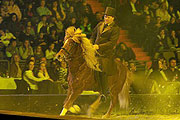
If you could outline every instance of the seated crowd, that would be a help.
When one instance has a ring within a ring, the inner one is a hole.
[[[179,51],[180,45],[180,10],[179,8],[180,4],[178,1],[172,0],[145,0],[147,1],[139,0],[123,0],[119,5],[118,9],[123,12],[119,12],[119,18],[120,22],[124,28],[128,29],[130,34],[131,40],[136,43],[146,51],[148,52],[150,56],[154,59],[156,59],[163,54],[164,51],[170,51],[174,52],[176,58],[178,49]]]
[[[103,13],[99,12],[93,13],[90,5],[84,0],[27,0],[29,1],[21,0],[0,0],[0,60],[10,60],[10,77],[21,78],[28,83],[28,91],[31,93],[66,93],[67,83],[68,65],[64,62],[59,62],[54,59],[56,53],[60,50],[64,43],[64,32],[67,27],[72,26],[79,27],[87,36],[89,38],[93,29],[99,21],[103,20]],[[148,0],[145,2],[138,0],[122,0],[118,8],[120,11],[117,16],[120,27],[127,29],[132,40],[140,45],[146,51],[147,51],[152,58],[152,67],[147,69],[144,73],[140,73],[144,77],[143,83],[146,93],[163,93],[165,90],[168,91],[170,86],[172,87],[172,82],[176,82],[180,81],[179,72],[176,65],[178,56],[177,51],[180,47],[180,14],[177,8],[168,0],[163,0],[159,1],[155,0]],[[121,59],[133,74],[134,79],[138,79],[135,76],[139,75],[134,61],[136,60],[136,56],[133,50],[124,43],[119,43],[114,50],[117,58]],[[165,50],[172,51],[176,57],[169,59],[169,65],[167,65],[166,59],[162,57]],[[132,84],[132,92],[139,93],[134,89]],[[174,89],[178,87],[178,82],[176,86]]]
[[[103,15],[101,12],[93,13],[91,6],[87,4],[86,0],[79,0],[75,1],[69,0],[54,0],[50,1],[44,0],[31,0],[27,1],[23,0],[1,0],[0,3],[0,60],[8,60],[10,63],[10,77],[21,78],[28,83],[29,87],[29,92],[34,93],[66,93],[67,85],[67,66],[65,62],[60,62],[55,60],[56,53],[60,50],[64,43],[64,32],[67,27],[72,26],[81,28],[83,33],[90,37],[93,28],[98,22],[102,20]]]

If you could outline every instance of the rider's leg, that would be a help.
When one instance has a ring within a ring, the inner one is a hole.
[[[101,72],[95,71],[95,80],[98,84],[98,91],[105,96],[108,94],[108,78],[107,80],[108,77],[106,73],[105,72]]]

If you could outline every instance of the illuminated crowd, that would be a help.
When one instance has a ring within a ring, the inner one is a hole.
[[[54,59],[56,53],[60,50],[64,43],[64,32],[67,27],[72,26],[78,27],[90,38],[92,32],[97,23],[103,20],[103,12],[99,12],[93,13],[91,6],[87,2],[86,0],[27,0],[29,1],[21,0],[0,0],[0,59],[9,61],[10,66],[8,71],[4,69],[1,70],[1,76],[5,77],[22,78],[26,81],[32,77],[36,82],[32,84],[28,83],[28,87],[32,90],[31,93],[36,93],[37,91],[41,93],[66,93],[67,85],[66,79],[68,72],[68,65],[64,62],[60,62]],[[180,48],[180,14],[178,4],[169,0],[149,0],[145,1],[139,0],[112,0],[110,3],[105,0],[98,0],[105,6],[111,6],[116,8],[117,14],[116,20],[120,27],[128,31],[130,39],[144,49],[152,59],[152,66],[141,71],[135,66],[137,65],[136,56],[133,50],[124,43],[119,43],[115,49],[115,55],[123,61],[134,74],[134,82],[138,79],[142,79],[143,88],[132,85],[131,93],[156,93],[160,94],[165,93],[170,93],[170,87],[173,93],[178,93],[178,88],[180,76],[178,68],[178,51]],[[164,55],[166,51],[171,52],[173,57],[167,59]],[[40,82],[44,89],[38,88]],[[142,78],[137,78],[139,71]]]

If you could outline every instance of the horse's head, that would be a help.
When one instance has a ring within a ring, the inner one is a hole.
[[[72,50],[77,47],[77,43],[78,44],[81,45],[81,39],[83,36],[82,31],[79,29],[77,29],[73,26],[69,27],[68,27],[65,32],[64,43],[64,44],[59,53],[57,54],[61,56],[61,58],[64,56],[68,57],[68,58],[73,56],[77,56],[76,55],[72,53]],[[81,53],[80,51],[79,55]]]
[[[71,26],[67,28],[65,32],[65,36],[64,40],[66,41],[68,39],[73,36],[76,30],[77,29],[73,26]]]
[[[73,58],[75,56],[81,57],[80,53],[81,55],[82,53],[83,60],[84,58],[86,62],[89,67],[95,70],[100,71],[101,71],[99,67],[99,64],[95,55],[96,54],[96,50],[93,46],[89,39],[87,38],[85,34],[82,33],[81,29],[76,29],[76,28],[72,26],[66,29],[64,41],[65,41],[64,46],[61,48],[64,49],[60,51],[59,54],[63,52],[63,55],[68,54],[70,55],[67,57],[71,57]],[[75,49],[77,46],[81,49],[80,50],[79,52],[77,48],[75,53],[79,53],[76,55],[73,53],[71,53],[71,49],[72,51],[74,47]]]

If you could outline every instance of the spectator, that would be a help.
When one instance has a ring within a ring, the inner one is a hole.
[[[150,88],[150,93],[155,93],[159,94],[163,93],[164,87],[166,84],[168,80],[168,79],[164,72],[162,68],[163,68],[162,62],[157,60],[158,61],[153,61],[153,65],[152,66],[153,72],[151,72],[151,75],[150,73],[147,83],[146,81],[147,85],[151,85],[149,86]]]
[[[131,28],[129,29],[133,29],[137,27],[140,22],[141,17],[140,16],[142,15],[137,8],[138,8],[136,2],[137,4],[137,0],[130,0],[126,5],[125,3],[124,10],[126,12],[122,13],[125,14],[122,16],[126,17],[124,19],[126,20],[124,20],[128,26],[129,24]]]
[[[99,22],[103,20],[103,14],[100,12],[96,12],[95,15],[95,19],[93,20],[93,24],[92,28],[94,28]]]
[[[55,44],[55,48],[57,52],[58,49],[56,48],[60,47],[59,40],[59,35],[58,37],[57,32],[55,28],[51,28],[50,30],[50,34],[47,36],[48,42],[48,46],[53,43]]]
[[[165,29],[162,28],[157,36],[157,38],[155,39],[157,39],[155,51],[156,51],[155,56],[156,59],[159,55],[160,54],[165,50],[170,49],[168,47],[167,40],[167,36],[165,32]]]
[[[142,15],[145,16],[149,15],[150,17],[154,17],[154,16],[153,12],[149,9],[149,5],[147,4],[146,3],[143,7]]]
[[[9,3],[8,10],[9,14],[15,13],[17,16],[18,21],[20,21],[22,18],[22,14],[17,4],[14,3],[14,0],[10,0]]]
[[[38,23],[37,30],[38,35],[41,31],[42,32],[46,34],[47,34],[48,23],[47,22],[47,17],[48,16],[44,15],[41,17],[41,21]]]
[[[176,30],[174,31],[178,30],[178,25],[176,21],[176,18],[175,17],[171,17],[171,19],[169,23],[168,22],[167,26],[168,31]]]
[[[179,70],[177,68],[176,63],[176,59],[173,57],[172,56],[169,60],[169,66],[167,70],[166,69],[165,73],[168,79],[168,83],[167,81],[164,92],[166,94],[178,94],[179,92]]]
[[[47,61],[46,57],[42,57],[40,60],[40,64],[41,62],[46,64],[46,66],[48,67],[50,66],[47,66],[48,65],[48,61]]]
[[[48,31],[48,35],[50,33],[50,29],[53,28],[55,28],[58,33],[58,34],[62,34],[63,33],[63,29],[64,25],[63,25],[62,21],[58,20],[54,17],[51,17],[50,20],[47,31]]]
[[[45,94],[49,93],[53,93],[53,83],[54,81],[50,78],[46,68],[46,64],[42,62],[41,62],[39,66],[39,70],[37,75],[39,78],[43,78],[44,79],[48,78],[49,81],[42,81],[38,83],[39,89],[39,93],[47,93]]]
[[[17,54],[13,54],[13,56],[11,58],[10,71],[10,77],[17,78],[22,78],[22,70],[19,64],[20,58],[21,57]]]
[[[176,47],[177,49],[179,47],[178,42],[178,38],[176,37],[176,33],[173,29],[171,32],[170,30],[170,35],[171,36],[167,37],[167,42],[168,46],[172,51],[176,51]]]
[[[172,81],[176,82],[174,81],[179,81],[179,74],[180,76],[179,72],[180,73],[178,69],[177,68],[176,63],[176,59],[173,57],[169,59],[169,66],[167,70],[166,69],[165,73],[168,79],[168,81],[172,82]]]
[[[22,46],[20,46],[19,51],[20,55],[23,60],[25,60],[29,57],[27,56],[30,56],[34,54],[33,52],[33,49],[30,44],[29,41],[30,40],[25,40]]]
[[[34,7],[32,3],[28,3],[26,9],[25,7],[24,12],[23,16],[25,17],[23,17],[26,21],[26,19],[34,21],[33,19],[36,17],[36,13],[34,9]]]
[[[55,57],[56,53],[54,50],[55,45],[56,44],[52,43],[48,46],[50,47],[45,51],[45,55],[48,60],[51,60]]]
[[[26,26],[25,30],[20,33],[19,41],[21,45],[25,40],[27,40],[28,39],[31,45],[35,45],[35,39],[33,35],[31,34],[32,28],[30,26]]]
[[[83,16],[88,16],[89,19],[93,17],[94,17],[93,14],[91,6],[88,4],[86,0],[82,0],[82,3],[79,9],[80,15]]]
[[[32,94],[38,93],[38,87],[37,83],[43,81],[44,80],[48,80],[48,77],[44,78],[39,78],[35,77],[33,72],[34,66],[35,63],[33,61],[29,61],[28,64],[26,64],[23,74],[23,79],[29,84],[31,91]]]
[[[90,4],[88,4],[86,0],[82,0],[82,6],[80,12],[81,16],[79,17],[83,16],[87,16],[89,20],[89,21],[93,21],[95,18],[95,16],[94,15],[91,7]]]
[[[168,69],[167,65],[167,61],[164,57],[162,62],[163,64],[163,68],[162,68],[164,71]]]
[[[3,20],[4,18],[6,21],[9,16],[8,5],[9,7],[9,1],[5,1],[7,0],[3,1],[2,2],[1,9],[0,7],[1,13],[0,11],[2,18],[3,16]]]
[[[35,28],[32,26],[35,26],[31,24],[33,23],[29,20],[24,24],[26,24],[25,27],[27,31],[23,30],[24,34],[25,32],[29,32],[29,34],[33,36],[33,38],[36,34],[35,33]],[[31,28],[30,32],[28,31],[27,27],[30,27]]]
[[[152,19],[150,15],[146,15],[144,21],[141,26],[139,30],[140,34],[141,35],[137,35],[140,40],[139,43],[143,48],[144,46],[144,50],[148,51],[149,53],[149,55],[153,55],[154,51],[152,45],[153,45],[155,44],[154,37],[155,36],[154,33],[153,25],[151,21],[151,19]]]
[[[65,25],[65,29],[71,26],[73,26],[77,28],[79,27],[78,21],[77,21],[76,17],[72,17],[69,22]]]
[[[155,31],[154,31],[157,35],[159,31],[163,26],[161,22],[161,18],[158,16],[157,16],[155,21],[154,28]]]
[[[174,10],[174,7],[171,5],[170,4],[168,11],[169,15],[170,13],[171,19],[173,17],[177,18],[176,13]]]
[[[128,61],[133,60],[137,59],[136,58],[136,57],[132,49],[131,48],[126,46],[126,44],[125,44],[121,42],[121,43],[118,44],[115,49],[115,55],[116,57],[121,59],[122,60]]]
[[[0,16],[0,29],[3,29],[7,28],[6,22],[8,22],[4,20],[2,16]]]
[[[67,15],[68,11],[68,10],[70,6],[69,2],[67,0],[63,0],[61,1],[60,2],[60,7]]]
[[[159,7],[158,1],[156,0],[152,0],[151,4],[150,5],[150,9],[153,13],[153,15],[156,15],[156,11]]]
[[[59,93],[59,94],[63,94],[66,93],[67,85],[67,67],[66,63],[59,63],[59,61],[52,61],[50,66],[51,66],[48,70],[48,72],[51,78],[55,81],[56,81]]]
[[[58,88],[60,94],[65,94],[66,92],[67,86],[68,88],[67,77],[67,72],[68,74],[67,69],[68,71],[67,67],[67,63],[65,61],[61,61],[61,63],[59,64],[61,64],[59,69],[58,70],[59,75],[58,73],[59,77],[58,82],[59,83]]]
[[[36,46],[39,45],[42,47],[42,51],[45,51],[47,48],[47,40],[45,34],[42,32],[40,32],[37,37],[36,40]]]
[[[41,0],[40,3],[40,5],[36,10],[39,16],[48,16],[52,15],[51,11],[44,5],[46,4],[45,0]]]
[[[129,65],[129,70],[133,73],[137,72],[136,66],[134,62],[130,62]]]
[[[80,27],[82,31],[82,33],[86,34],[88,39],[89,38],[90,38],[92,31],[92,27],[90,22],[89,21],[88,17],[86,15],[83,19],[82,24],[81,23]]]
[[[160,8],[156,10],[156,16],[159,16],[161,19],[161,21],[166,23],[170,21],[171,16],[169,14],[167,9],[166,2],[163,2],[160,6]]]
[[[44,54],[40,45],[38,45],[34,51],[34,56],[36,60],[40,61],[40,58],[44,57]]]
[[[77,15],[75,11],[74,12],[74,7],[72,6],[70,6],[69,11],[66,18],[66,24],[68,20],[69,22],[70,20],[70,19],[74,17],[77,18]]]
[[[21,31],[21,27],[20,23],[17,18],[17,15],[15,13],[11,13],[13,14],[10,14],[10,18],[11,18],[7,26],[8,30],[14,35],[17,37],[19,37],[20,31]]]
[[[2,42],[4,46],[5,44],[6,48],[9,44],[11,39],[16,39],[16,37],[11,33],[7,30],[2,30],[1,28],[0,33],[1,37],[0,38],[0,42]]]
[[[29,58],[26,59],[26,63],[24,64],[28,64],[29,61],[33,61],[36,65],[36,60],[34,56],[35,55],[31,55],[27,57]],[[36,72],[35,71],[35,73],[36,73]]]
[[[64,9],[60,8],[57,0],[55,0],[54,2],[53,0],[52,6],[52,10],[51,8],[52,14],[52,16],[61,21],[64,21],[66,17],[66,12],[65,14]]]
[[[13,54],[19,54],[19,49],[18,51],[17,43],[15,39],[13,39],[9,41],[11,41],[11,43],[9,45],[6,49],[6,55],[9,60],[11,58]]]

